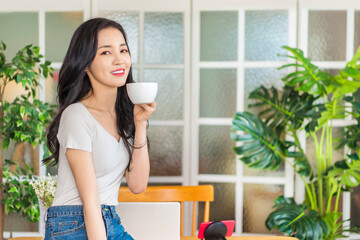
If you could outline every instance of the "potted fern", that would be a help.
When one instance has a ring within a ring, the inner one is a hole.
[[[283,46],[290,53],[286,56],[294,61],[279,68],[284,69],[289,68],[293,71],[283,78],[284,86],[281,91],[274,88],[266,89],[263,85],[250,93],[249,98],[255,101],[248,107],[260,109],[259,114],[255,115],[249,112],[238,112],[233,120],[231,138],[240,144],[233,148],[241,161],[250,168],[273,170],[278,168],[284,161],[291,165],[304,183],[306,191],[305,201],[297,204],[293,199],[280,196],[275,200],[274,210],[267,218],[266,225],[269,230],[275,229],[301,240],[329,239],[338,239],[344,237],[344,233],[348,231],[354,231],[358,229],[343,226],[342,213],[339,207],[339,201],[342,192],[349,191],[360,184],[360,103],[355,101],[355,94],[360,86],[360,47],[351,61],[335,76],[321,70],[305,57],[300,49]],[[347,126],[341,139],[337,142],[333,138],[333,119],[353,118],[353,125]],[[300,142],[298,133],[304,130],[308,137],[312,138],[315,144],[316,155],[312,159],[308,159]],[[332,150],[334,146],[341,148],[346,146],[348,150],[343,160],[334,162]],[[312,167],[311,161],[316,161],[316,167]]]

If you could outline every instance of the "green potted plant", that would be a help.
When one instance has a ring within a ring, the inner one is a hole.
[[[343,237],[346,231],[354,232],[355,228],[343,227],[342,213],[339,207],[339,200],[342,192],[349,191],[360,184],[360,103],[355,101],[355,94],[360,86],[360,47],[350,62],[335,76],[321,70],[316,66],[312,64],[310,59],[305,57],[302,50],[283,46],[290,54],[285,56],[294,61],[279,68],[284,69],[289,68],[294,70],[282,79],[285,85],[282,90],[270,89],[261,86],[250,93],[249,98],[255,101],[249,107],[259,109],[259,114],[255,115],[249,112],[238,112],[233,120],[231,138],[238,143],[233,149],[243,163],[251,168],[273,170],[278,168],[284,161],[291,165],[304,183],[306,191],[305,201],[301,203],[296,203],[293,198],[287,198],[280,196],[275,200],[274,211],[267,217],[266,224],[268,229],[277,229],[282,232],[302,240],[329,239],[337,239]],[[338,141],[333,140],[333,119],[353,118],[354,124],[345,128],[342,138]],[[300,142],[298,133],[305,130],[307,136],[313,139],[315,146],[316,154],[312,159],[308,159]],[[340,148],[347,146],[347,150],[344,160],[334,162],[332,150],[335,145]],[[311,161],[316,162],[316,167],[311,167]]]
[[[46,141],[46,126],[50,121],[55,111],[56,105],[51,105],[36,99],[36,95],[39,85],[39,79],[41,75],[45,78],[50,74],[52,76],[52,69],[49,61],[41,61],[43,56],[39,54],[39,48],[31,45],[26,46],[17,52],[16,56],[11,59],[8,63],[5,57],[6,44],[1,41],[0,46],[0,147],[0,175],[0,179],[6,177],[16,179],[18,175],[30,176],[33,174],[28,172],[29,169],[18,168],[18,170],[14,171],[9,170],[7,165],[4,169],[3,151],[8,147],[11,141],[17,143],[23,142],[31,144],[33,148]],[[3,240],[4,224],[5,215],[12,211],[16,212],[18,208],[12,205],[16,199],[10,200],[11,196],[16,197],[15,191],[18,191],[18,194],[22,194],[32,188],[27,180],[22,179],[16,183],[13,179],[14,187],[7,191],[4,184],[1,185],[0,198],[0,240]],[[17,97],[11,102],[4,101],[4,95],[6,87],[10,82],[14,82],[22,86],[25,93]],[[31,207],[29,212],[23,212],[29,215],[31,220],[34,220],[34,206],[38,209],[37,204]],[[45,143],[43,152],[48,153]],[[10,184],[13,181],[9,180]]]
[[[39,222],[39,209],[37,196],[31,184],[36,178],[33,174],[33,169],[26,165],[26,169],[22,168],[19,166],[15,166],[15,171],[11,168],[16,164],[6,159],[3,169],[3,181],[0,185],[4,198],[3,200],[5,208],[5,215],[9,216],[13,213],[17,213],[24,217],[26,217],[28,221],[33,222]],[[12,231],[13,223],[10,219],[10,239],[12,236]]]

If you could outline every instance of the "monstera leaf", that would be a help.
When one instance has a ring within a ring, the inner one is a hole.
[[[324,95],[326,90],[326,86],[329,85],[331,76],[330,74],[320,70],[319,68],[311,63],[310,59],[304,57],[303,51],[299,49],[286,46],[281,47],[287,50],[293,55],[287,55],[285,56],[296,60],[298,63],[287,64],[279,68],[280,69],[291,67],[296,67],[297,70],[289,74],[282,79],[288,86],[294,86],[296,90],[301,92],[305,92],[311,95]]]
[[[338,161],[326,172],[328,177],[332,178],[340,178],[340,183],[344,185],[346,189],[347,189],[358,186],[360,183],[360,163],[359,156],[355,154],[354,154],[346,156],[349,158],[339,161]]]
[[[240,156],[240,160],[250,167],[261,169],[275,169],[280,166],[282,159],[282,152],[284,152],[282,144],[279,135],[276,135],[273,129],[267,128],[265,124],[259,118],[248,112],[238,112],[233,120],[232,130],[244,132],[240,135],[231,132],[231,138],[235,141],[239,141],[244,144],[241,146],[233,147],[236,154]]]
[[[293,142],[289,141],[285,141],[286,150],[285,153],[286,156],[294,159],[294,163],[295,169],[298,174],[302,176],[311,177],[313,176],[313,174],[311,166],[304,152],[294,151],[290,151],[291,147],[295,146],[297,145]]]
[[[299,129],[303,125],[304,119],[308,119],[311,124],[314,117],[316,119],[321,116],[316,114],[323,110],[318,107],[322,106],[314,103],[317,98],[309,94],[296,91],[294,87],[286,86],[284,87],[282,92],[280,93],[273,87],[268,90],[263,86],[259,87],[249,94],[249,99],[253,99],[257,102],[254,104],[249,104],[249,107],[262,107],[263,109],[258,116],[265,119],[265,124],[270,128],[277,128],[284,129],[286,125],[291,124],[293,130]]]
[[[300,240],[310,240],[321,239],[329,233],[329,229],[326,223],[319,215],[316,211],[310,210],[308,206],[302,204],[298,204],[291,198],[285,198],[284,196],[280,196],[276,198],[274,208],[276,208],[268,217],[266,220],[266,225],[269,230],[276,229],[291,236],[294,236]]]
[[[310,176],[311,172],[311,167],[303,152],[291,151],[292,147],[297,146],[294,142],[282,140],[280,137],[280,133],[276,131],[276,129],[267,127],[263,121],[258,117],[249,112],[240,113],[239,111],[233,120],[232,130],[239,131],[241,132],[238,134],[234,132],[231,135],[232,140],[239,142],[243,145],[234,147],[233,148],[236,154],[239,155],[241,161],[245,164],[252,168],[259,169],[268,169],[273,170],[279,167],[282,161],[285,157],[294,158],[295,170],[301,175],[306,176]]]
[[[346,145],[348,147],[352,150],[356,151],[360,149],[360,118],[357,119],[357,123],[358,124],[345,127],[345,131],[342,137],[339,139],[339,143],[336,147],[337,149],[341,149],[342,148]]]

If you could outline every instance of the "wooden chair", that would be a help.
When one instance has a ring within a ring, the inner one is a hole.
[[[193,202],[192,219],[192,236],[195,236],[196,226],[196,202],[205,202],[204,216],[203,221],[205,222],[209,221],[209,216],[210,202],[214,200],[214,190],[212,185],[201,185],[199,186],[152,186],[148,187],[143,193],[139,194],[135,194],[131,193],[127,187],[120,187],[119,192],[118,201],[121,202],[180,202],[181,215],[180,224],[180,233],[182,238],[184,236],[183,229],[183,203],[188,201]]]

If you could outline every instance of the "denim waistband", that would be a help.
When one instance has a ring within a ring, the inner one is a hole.
[[[83,205],[63,205],[61,206],[53,206],[48,208],[47,213],[47,217],[61,216],[66,215],[83,215]],[[101,205],[101,210],[103,214],[104,215],[111,214],[112,217],[114,217],[116,213],[115,206],[109,205]]]

